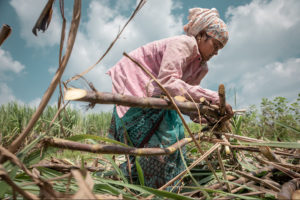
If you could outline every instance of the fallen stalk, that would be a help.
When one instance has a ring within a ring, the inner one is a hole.
[[[36,168],[40,167],[53,169],[57,171],[64,172],[69,172],[74,169],[81,169],[81,167],[72,165],[56,164],[36,164],[30,167],[35,168]],[[104,169],[103,168],[95,167],[89,167],[85,166],[84,168],[89,171],[93,172],[104,171]]]
[[[281,191],[280,190],[280,189],[273,185],[265,181],[264,180],[253,176],[241,171],[236,171],[236,173],[242,176],[243,176],[248,179],[254,181],[263,185],[277,192]]]
[[[250,146],[236,145],[231,145],[229,142],[229,144],[220,139],[214,138],[212,138],[204,136],[204,137],[199,138],[202,140],[200,141],[205,141],[211,143],[219,143],[223,145],[227,145],[231,148],[233,149],[246,151],[255,152],[260,152],[260,151],[259,147]],[[300,158],[300,155],[297,155],[275,150],[274,153],[278,155],[289,156],[295,158]],[[296,170],[296,171],[300,169],[300,167],[298,166],[293,166],[292,168]],[[283,166],[285,165],[281,164],[279,165],[283,165]]]
[[[284,173],[292,178],[300,178],[300,174],[291,170],[292,169],[287,168],[277,164],[277,163],[272,162],[262,159],[258,157],[255,158],[260,162],[264,164],[270,165]]]
[[[230,145],[230,149],[231,148],[239,150],[249,151],[254,152],[260,152],[259,148],[257,147],[252,147],[237,145]],[[287,156],[291,156],[295,158],[300,158],[300,156],[295,155],[287,153],[286,153],[279,151],[274,151],[275,154],[280,155]],[[211,141],[213,141],[212,139]]]
[[[192,140],[191,138],[185,138],[166,148],[141,148],[127,147],[116,145],[91,144],[85,144],[77,142],[62,139],[56,138],[46,138],[41,142],[45,145],[61,148],[63,149],[76,150],[94,153],[109,154],[121,154],[145,156],[156,155],[168,155],[172,154],[177,150],[183,146],[193,141]],[[196,139],[200,138],[198,134],[195,138]]]

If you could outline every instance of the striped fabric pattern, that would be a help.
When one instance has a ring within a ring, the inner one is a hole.
[[[193,8],[189,10],[189,14],[188,18],[189,22],[184,26],[184,31],[188,34],[186,35],[196,36],[200,31],[205,30],[208,35],[216,39],[222,43],[224,47],[225,46],[228,40],[228,32],[227,27],[223,20],[221,19],[220,18],[218,11],[214,8],[210,9],[202,8]]]

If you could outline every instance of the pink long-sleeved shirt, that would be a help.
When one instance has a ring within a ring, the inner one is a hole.
[[[172,96],[183,95],[189,98],[189,94],[194,100],[198,101],[202,96],[214,103],[218,100],[218,94],[215,92],[208,89],[204,89],[200,87],[200,83],[208,71],[207,63],[201,65],[201,58],[195,37],[183,35],[173,37],[160,40],[149,43],[129,53],[129,55],[135,59],[149,70],[167,90]],[[111,76],[113,86],[111,92],[127,95],[142,97],[150,97],[160,94],[161,90],[153,80],[135,64],[124,56],[117,64],[108,70],[107,74]],[[128,111],[129,107],[121,106],[117,106],[117,112],[120,118]]]

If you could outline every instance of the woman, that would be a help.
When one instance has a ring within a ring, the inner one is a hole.
[[[203,96],[213,104],[218,104],[218,93],[207,89],[204,89],[199,86],[201,81],[208,72],[207,61],[213,56],[218,54],[218,51],[224,47],[228,39],[228,33],[226,25],[219,17],[218,11],[215,9],[194,8],[189,10],[189,22],[183,27],[187,35],[182,35],[164,39],[147,44],[129,53],[130,56],[134,58],[149,70],[167,90],[173,96],[184,96],[189,99],[191,97],[197,102]],[[131,108],[123,106],[115,106],[109,133],[117,140],[122,142],[126,141],[136,147],[158,147],[165,148],[184,138],[184,132],[181,120],[175,110],[135,108]],[[155,82],[128,58],[124,57],[106,73],[111,76],[113,85],[113,93],[143,97],[159,96],[162,92]],[[145,185],[150,187],[159,188],[178,174],[185,169],[179,150],[169,156],[156,156],[142,157],[139,162],[143,170],[145,181]],[[136,176],[136,171],[134,167],[134,157],[131,157],[132,170],[132,177]],[[129,170],[125,162],[121,167],[125,173]],[[227,113],[232,113],[230,105],[226,105]]]

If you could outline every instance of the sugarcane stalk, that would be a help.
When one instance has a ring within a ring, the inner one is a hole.
[[[221,116],[225,115],[225,107],[226,101],[225,92],[225,88],[223,84],[220,84],[218,90],[219,100],[220,114]]]
[[[183,146],[193,141],[192,140],[191,138],[184,138],[181,140],[166,148],[144,148],[126,147],[118,145],[89,144],[85,144],[68,140],[67,140],[56,138],[49,137],[42,140],[41,144],[59,148],[72,150],[76,150],[94,153],[111,154],[118,154],[146,156],[157,155],[168,155],[172,154],[177,150]],[[195,139],[197,139],[201,136],[197,135],[196,134]]]
[[[88,91],[80,89],[72,88],[68,88],[65,92],[64,100],[80,101],[87,102],[95,104],[115,104],[124,106],[135,107],[149,108],[164,109],[175,109],[174,105],[169,101],[161,98],[147,97],[139,97],[126,95],[107,93],[109,92],[100,92]],[[218,118],[220,117],[217,110],[215,108],[205,105],[201,103],[196,104],[192,102],[183,102],[175,100],[175,103],[181,111],[188,112],[194,111],[196,113],[198,108],[201,114],[210,116],[214,118]]]
[[[284,183],[280,191],[281,192],[278,192],[277,198],[280,199],[292,199],[292,196],[295,191],[300,189],[300,180],[299,178],[297,179],[292,179],[291,181]]]

